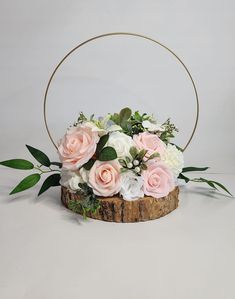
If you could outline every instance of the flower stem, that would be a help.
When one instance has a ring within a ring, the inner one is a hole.
[[[40,172],[40,176],[42,174],[54,172],[60,172],[60,170],[54,169],[53,170],[50,166],[49,168],[48,166],[49,170],[45,170],[41,169],[42,164],[41,166],[34,166],[34,169],[38,170]]]

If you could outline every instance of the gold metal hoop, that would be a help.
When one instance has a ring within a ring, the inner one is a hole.
[[[57,146],[52,136],[48,126],[47,117],[47,98],[50,85],[53,79],[55,74],[64,61],[74,52],[81,47],[86,44],[92,41],[102,38],[106,37],[119,35],[132,36],[148,40],[160,46],[165,49],[172,54],[183,67],[185,70],[193,86],[194,94],[195,92],[196,106],[196,116],[194,126],[191,134],[189,139],[186,144],[183,148],[183,152],[187,148],[190,143],[191,142],[196,130],[198,122],[199,114],[199,101],[198,94],[195,83],[190,72],[182,60],[169,48],[158,41],[152,38],[139,34],[135,33],[123,32],[110,32],[112,33],[107,33],[96,36],[89,39],[81,43],[68,52],[58,64],[55,68],[50,77],[47,85],[44,97],[44,104],[43,109],[44,121],[47,132],[51,141],[57,150]]]

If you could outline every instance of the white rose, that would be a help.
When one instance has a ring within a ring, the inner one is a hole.
[[[118,158],[126,159],[125,158],[126,156],[131,158],[130,152],[129,152],[131,147],[134,146],[134,143],[131,137],[123,133],[119,132],[112,132],[109,137],[108,142],[107,140],[106,146],[110,146],[114,148],[116,150]]]
[[[143,186],[143,179],[142,177],[137,175],[132,171],[127,171],[123,173],[122,172],[121,178],[122,180],[120,193],[124,200],[131,201],[139,199],[144,197]]]
[[[78,190],[80,190],[79,183],[83,183],[84,182],[81,176],[78,171],[73,171],[65,169],[62,169],[61,174],[60,184],[65,187],[69,189],[70,191],[75,192]]]
[[[161,160],[165,162],[167,166],[171,169],[174,174],[174,175],[177,179],[178,176],[181,172],[184,165],[183,153],[179,150],[177,149],[175,145],[169,144],[168,144],[164,153],[161,157]]]

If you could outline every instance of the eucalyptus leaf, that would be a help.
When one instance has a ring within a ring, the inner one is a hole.
[[[123,108],[120,112],[119,114],[120,120],[120,125],[123,127],[125,127],[128,120],[131,117],[132,113],[132,112],[130,108],[126,107],[127,108]]]
[[[56,186],[60,186],[60,178],[61,178],[60,174],[56,173],[57,174],[53,174],[47,177],[46,179],[43,183],[38,194],[38,196],[45,192],[47,190],[51,187]]]
[[[49,167],[51,164],[50,160],[49,159],[46,154],[39,150],[35,148],[28,145],[26,145],[27,148],[34,158],[40,163],[45,166]]]
[[[37,183],[40,179],[40,174],[34,173],[36,174],[32,174],[23,179],[10,193],[10,195],[20,192],[21,192],[32,187],[37,184]]]
[[[118,113],[115,113],[110,116],[110,120],[112,120],[116,125],[120,125],[120,117]]]
[[[17,169],[25,170],[29,170],[34,168],[34,165],[29,161],[22,159],[10,159],[12,160],[8,160],[0,162],[0,166],[1,165],[12,168]]]
[[[117,158],[117,154],[115,149],[113,147],[107,146],[108,147],[104,147],[101,151],[98,157],[98,160],[102,161],[106,161],[113,160]]]

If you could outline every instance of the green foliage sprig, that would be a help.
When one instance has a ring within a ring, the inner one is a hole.
[[[164,130],[160,135],[160,139],[167,144],[168,143],[169,143],[171,139],[175,137],[175,132],[178,132],[178,130],[175,126],[175,125],[171,123],[170,119],[167,119],[162,125],[162,126],[164,129]]]
[[[22,180],[10,193],[10,195],[24,191],[36,185],[40,180],[43,174],[48,174],[54,172],[46,178],[42,185],[38,194],[38,196],[43,193],[51,187],[60,185],[59,180],[60,182],[60,169],[62,166],[61,162],[51,162],[47,155],[41,151],[31,146],[25,145],[31,154],[41,165],[35,165],[30,161],[23,159],[13,159],[0,162],[0,165],[16,169],[25,170],[34,170],[38,172],[29,175]],[[52,166],[57,166],[59,169],[52,168]]]
[[[146,162],[154,158],[159,157],[159,153],[153,153],[150,157],[146,158],[145,155],[146,157],[147,150],[141,149],[143,150],[139,150],[134,146],[133,145],[130,149],[130,152],[131,158],[127,156],[125,159],[119,159],[119,163],[120,163],[122,167],[121,171],[124,172],[128,170],[132,170],[136,172],[136,174],[140,175],[142,171],[147,169],[147,167]]]
[[[146,130],[143,126],[142,124],[144,120],[148,120],[152,118],[145,113],[141,115],[138,111],[137,111],[132,114],[132,112],[130,108],[126,107],[127,108],[124,108],[118,113],[111,115],[111,120],[122,128],[124,133],[130,136],[143,132]]]
[[[79,186],[81,189],[76,192],[79,196],[80,194],[80,198],[79,200],[75,200],[71,199],[68,201],[68,208],[77,213],[83,214],[84,219],[86,219],[87,215],[89,212],[94,213],[96,213],[100,207],[100,203],[96,196],[93,192],[92,188],[91,188],[85,183],[80,183]]]
[[[192,179],[184,175],[185,172],[203,171],[207,170],[210,167],[185,167],[180,174],[179,173],[178,179],[184,180],[186,183],[191,182],[201,183],[205,183],[211,187],[216,190],[219,190],[218,187],[225,191],[227,193],[231,196],[233,196],[224,185],[216,181],[206,179],[201,177],[199,178],[194,178]]]

